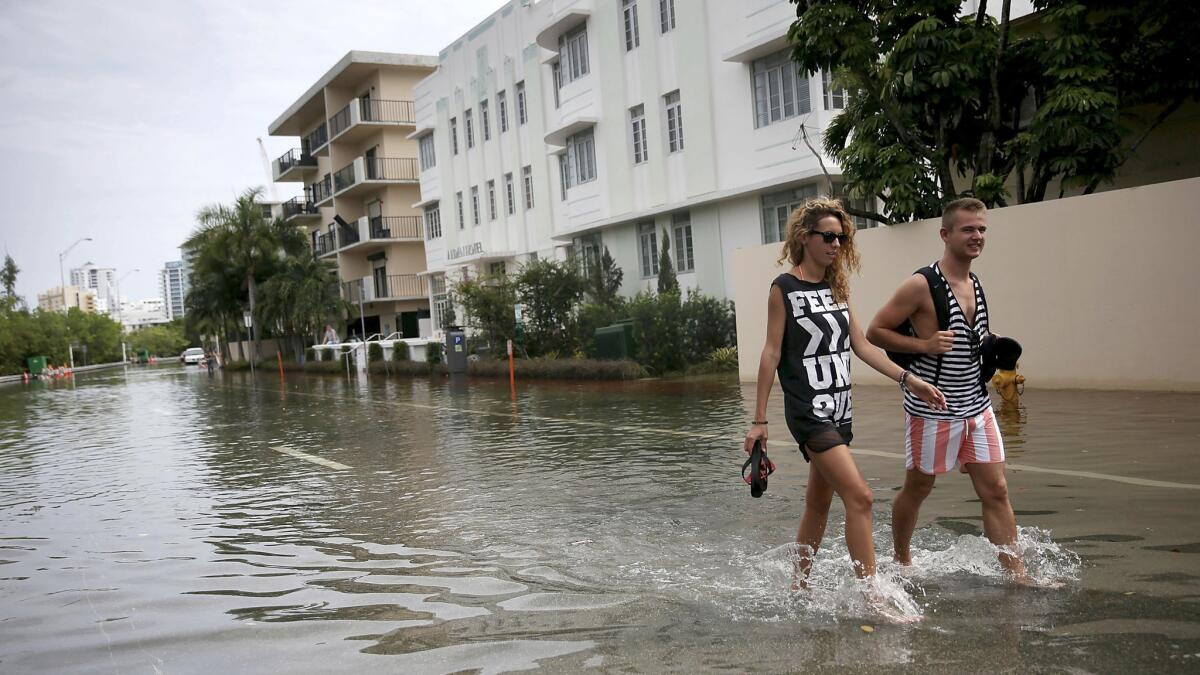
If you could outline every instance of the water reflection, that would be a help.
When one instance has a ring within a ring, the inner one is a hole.
[[[836,515],[817,558],[813,594],[787,594],[786,554],[803,495],[804,463],[777,438],[772,454],[780,466],[764,499],[749,500],[738,475],[738,443],[753,393],[731,381],[521,384],[515,403],[505,382],[389,378],[208,376],[174,367],[82,376],[76,387],[0,388],[0,564],[2,661],[18,670],[140,670],[327,671],[351,669],[428,672],[536,667],[568,672],[593,667],[640,672],[713,670],[782,671],[808,665],[972,669],[976,663],[1053,664],[1068,638],[1081,668],[1122,664],[1153,640],[1128,634],[1046,637],[1057,624],[1131,614],[1138,596],[1098,595],[1087,584],[1107,585],[1126,568],[1097,556],[1129,556],[1127,536],[1145,537],[1139,588],[1156,591],[1155,618],[1189,623],[1190,608],[1174,591],[1183,583],[1166,547],[1200,540],[1195,524],[1180,522],[1165,537],[1144,531],[1196,497],[1136,488],[1140,509],[1114,517],[1110,486],[1056,476],[1052,482],[1018,473],[1010,478],[1028,558],[1045,574],[1080,578],[1079,586],[1060,592],[1014,592],[999,575],[994,550],[978,534],[978,509],[966,481],[941,480],[917,534],[919,572],[903,577],[882,552],[890,541],[883,498],[875,523],[884,574],[926,618],[916,627],[883,626],[868,612],[850,578]],[[1124,452],[1141,427],[1118,420],[1098,426],[1107,409],[1150,410],[1161,416],[1200,399],[1137,399],[1028,392],[1030,411],[1000,422],[1009,447],[1020,446],[1027,461],[1113,472],[1131,470]],[[864,455],[859,463],[882,498],[903,479],[895,455],[902,423],[893,390],[856,390],[856,439],[884,455]],[[1162,443],[1191,443],[1200,425],[1178,412]],[[339,471],[271,450],[281,444],[350,467]],[[1165,475],[1181,481],[1200,479],[1189,465]],[[1076,541],[1093,562],[1086,570],[1072,556]]]

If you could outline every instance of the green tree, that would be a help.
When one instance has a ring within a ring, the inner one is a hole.
[[[633,324],[636,349],[636,360],[661,375],[682,370],[686,364],[684,335],[685,327],[681,298],[678,291],[669,290],[655,294],[645,292],[639,293],[628,303],[628,312]]]
[[[311,255],[299,255],[286,258],[274,275],[262,284],[260,312],[266,325],[278,325],[292,345],[296,360],[300,362],[306,342],[320,341],[320,331],[324,324],[344,315],[348,305],[340,296],[337,283],[336,267],[333,263],[317,259]]]
[[[231,277],[238,279],[250,312],[260,323],[262,318],[258,311],[258,286],[278,269],[288,255],[301,256],[308,250],[305,238],[299,229],[280,218],[268,218],[264,213],[260,203],[262,188],[251,188],[239,195],[231,206],[211,205],[201,209],[197,216],[199,228],[183,245],[198,252],[193,264],[196,268],[203,268],[205,281],[222,279],[219,285],[225,285]],[[251,357],[257,360],[259,353],[258,344],[262,331],[255,329]]]
[[[512,279],[505,275],[487,275],[470,279],[466,279],[456,284],[453,289],[454,303],[464,309],[463,325],[480,332],[490,344],[493,352],[498,354],[506,340],[513,337],[515,329],[515,316],[516,288]]]
[[[522,303],[525,328],[525,347],[530,354],[539,355],[554,352],[569,354],[574,352],[577,340],[576,329],[576,310],[588,287],[588,282],[579,271],[579,266],[572,260],[563,262],[547,260],[537,260],[524,265],[516,278],[517,299]]]
[[[659,260],[659,267],[657,281],[657,289],[660,294],[674,292],[679,293],[679,286],[673,262],[669,254],[670,248],[670,240],[667,232],[664,228],[662,232],[662,245]]]
[[[169,323],[149,326],[137,330],[128,336],[128,341],[133,351],[145,349],[154,355],[163,358],[174,358],[191,346],[185,334],[183,321],[177,320]]]
[[[1125,123],[1121,110],[1150,103],[1160,107],[1159,116],[1144,125],[1147,133],[1200,91],[1198,48],[1192,34],[1200,16],[1195,2],[1036,0],[1039,11],[1018,33],[1013,30],[1009,0],[1002,2],[999,22],[988,15],[983,1],[974,15],[959,16],[961,3],[955,0],[795,0],[798,15],[789,32],[794,57],[803,71],[834,71],[836,85],[845,85],[853,92],[843,112],[833,119],[825,134],[824,148],[841,166],[848,198],[876,198],[885,206],[881,214],[850,208],[853,214],[890,222],[937,216],[945,202],[971,194],[992,205],[1042,200],[1052,183],[1089,192],[1112,177],[1145,136],[1123,147]]]
[[[589,265],[588,286],[587,291],[594,303],[610,307],[617,307],[620,303],[619,291],[623,280],[624,274],[611,255],[606,245],[599,261],[594,261]]]
[[[10,255],[6,254],[3,268],[0,268],[0,284],[3,288],[5,298],[15,298],[15,284],[20,270]]]

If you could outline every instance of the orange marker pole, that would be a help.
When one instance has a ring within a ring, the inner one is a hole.
[[[507,342],[507,349],[509,364],[510,382],[510,386],[513,397],[515,401],[516,394],[515,385],[515,374],[513,356],[513,346],[512,341],[510,338]]]
[[[277,350],[277,358],[281,380],[285,379],[284,378],[284,371],[282,363],[281,353]]]

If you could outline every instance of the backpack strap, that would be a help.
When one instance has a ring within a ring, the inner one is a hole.
[[[982,284],[973,272],[969,275],[978,288],[979,292],[980,305],[983,309],[984,315],[988,317],[988,333],[991,334],[990,325],[990,315],[988,312],[988,307],[985,293]],[[978,326],[978,317],[980,312],[978,307],[975,314],[976,318],[976,326]]]
[[[922,275],[925,279],[929,288],[937,319],[938,331],[948,330],[950,322],[950,311],[947,293],[947,285],[941,274],[930,265],[919,269],[914,273]],[[940,379],[940,372],[944,355],[938,354],[933,385],[937,386]]]

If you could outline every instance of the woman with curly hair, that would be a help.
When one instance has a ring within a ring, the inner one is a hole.
[[[788,261],[793,267],[772,281],[768,303],[767,334],[758,369],[755,417],[744,441],[748,453],[756,442],[766,443],[768,436],[767,404],[777,371],[783,393],[786,424],[810,468],[804,509],[796,540],[800,547],[796,587],[805,587],[813,558],[822,540],[834,492],[840,497],[846,510],[845,537],[855,573],[861,578],[874,577],[876,567],[872,528],[872,493],[848,449],[852,439],[851,414],[850,350],[866,363],[933,407],[945,407],[945,398],[938,389],[891,362],[883,352],[868,344],[849,304],[849,274],[859,270],[859,256],[854,244],[854,223],[838,200],[814,198],[792,213],[787,222],[787,233],[779,262]]]

